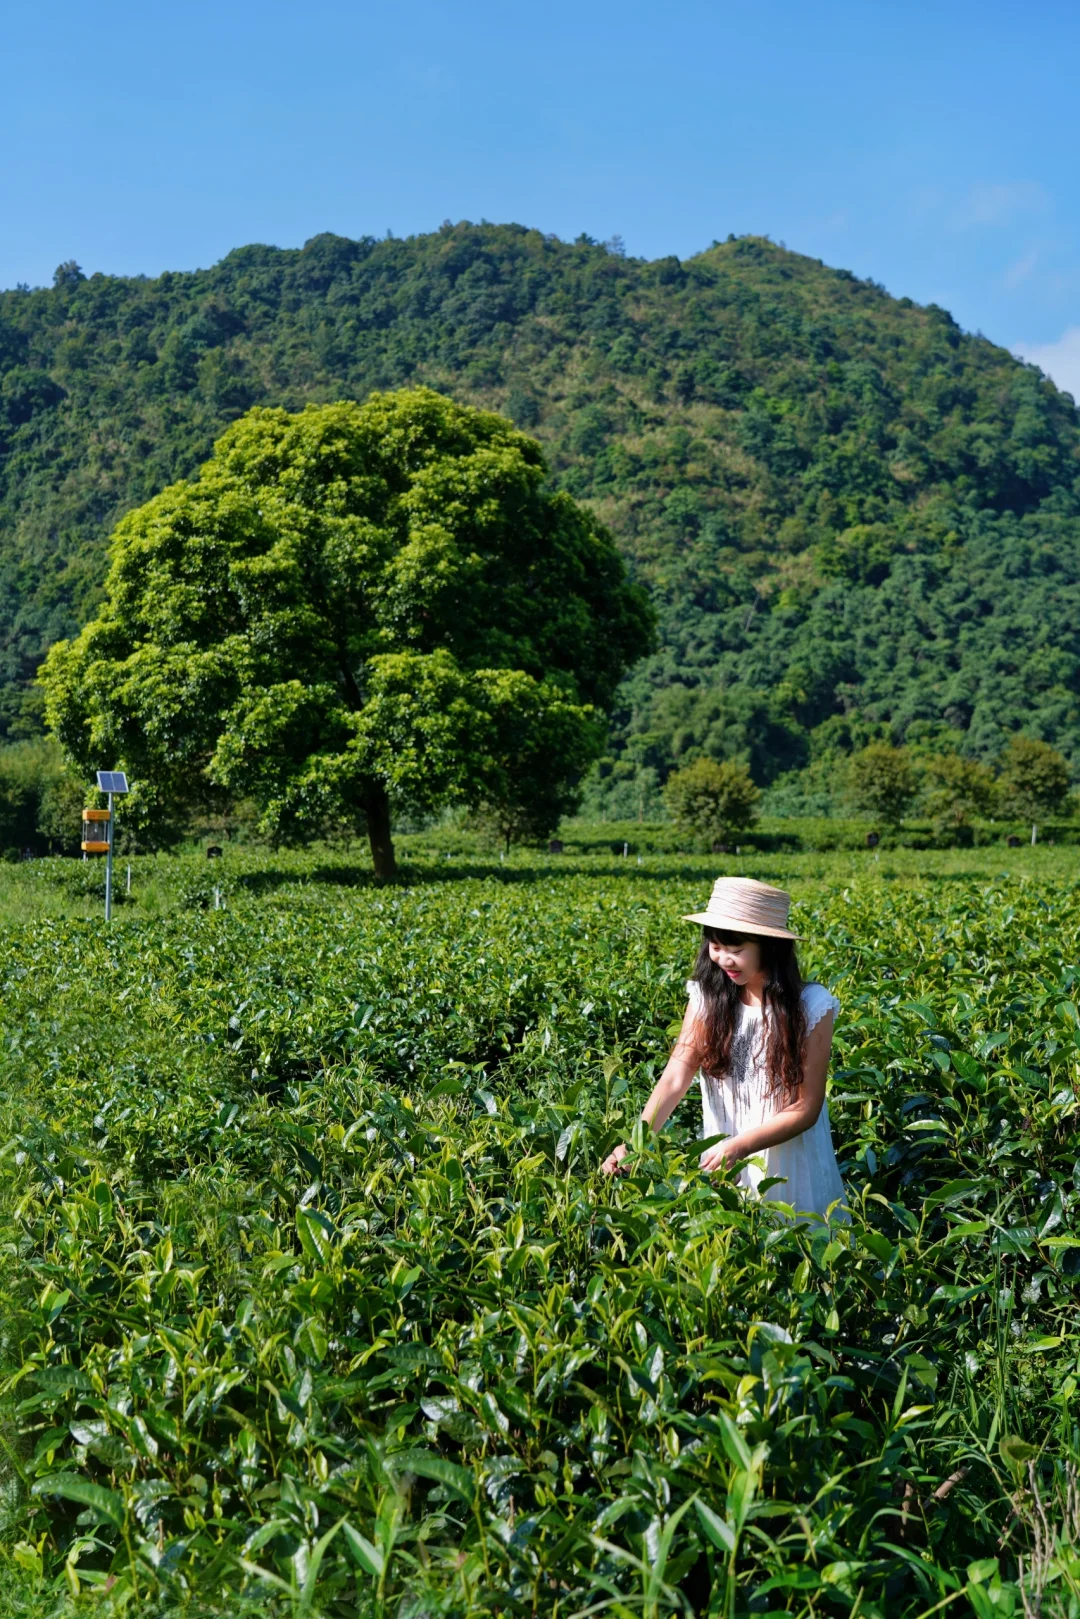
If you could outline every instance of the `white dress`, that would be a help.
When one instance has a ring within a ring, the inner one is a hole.
[[[828,1218],[848,1224],[847,1194],[837,1166],[826,1101],[812,1127],[789,1140],[764,1149],[755,1156],[765,1159],[765,1169],[746,1159],[737,1168],[736,1181],[756,1193],[761,1179],[780,1175],[786,1180],[766,1189],[762,1197],[789,1204],[798,1215],[825,1219],[831,1203],[842,1203]],[[703,1136],[729,1137],[760,1125],[783,1104],[766,1099],[763,1008],[740,1004],[740,1018],[733,1037],[728,1073],[721,1079],[699,1073],[703,1108]],[[806,984],[801,992],[808,1033],[828,1012],[839,1012],[839,1000],[818,983]],[[686,984],[691,1006],[696,1013],[702,1005],[701,987],[692,980]]]

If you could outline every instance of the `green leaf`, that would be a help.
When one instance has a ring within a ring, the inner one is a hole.
[[[957,1179],[949,1182],[926,1197],[925,1204],[928,1209],[947,1203],[959,1201],[970,1197],[984,1188],[986,1184],[984,1180]]]
[[[320,1570],[327,1550],[331,1542],[340,1529],[347,1527],[346,1520],[340,1519],[319,1538],[311,1552],[303,1585],[301,1591],[297,1610],[299,1614],[305,1614],[309,1612],[315,1597]]]
[[[974,1084],[978,1090],[985,1090],[986,1084],[986,1078],[985,1073],[980,1064],[973,1056],[965,1052],[951,1052],[953,1068],[964,1081]]]
[[[1008,1466],[1013,1469],[1018,1469],[1038,1454],[1037,1448],[1014,1435],[1005,1435],[999,1442],[999,1453]]]
[[[456,1096],[461,1094],[465,1088],[464,1082],[452,1077],[446,1077],[439,1081],[428,1093],[430,1098],[437,1098],[443,1096]]]
[[[805,1563],[795,1563],[779,1574],[772,1576],[755,1589],[758,1595],[774,1590],[788,1590],[809,1591],[819,1589],[822,1582],[817,1570]]]
[[[962,1303],[987,1291],[992,1285],[990,1279],[967,1287],[957,1284],[940,1284],[936,1287],[931,1295],[931,1302],[938,1299],[952,1303]]]
[[[297,1232],[302,1247],[307,1256],[325,1265],[330,1259],[333,1252],[333,1226],[327,1219],[316,1211],[302,1208],[297,1210],[295,1220]]]
[[[123,1497],[117,1492],[94,1483],[78,1475],[69,1473],[60,1473],[46,1476],[35,1481],[31,1493],[38,1496],[54,1496],[73,1501],[91,1508],[117,1529],[122,1529],[124,1522],[124,1508]]]
[[[703,1530],[710,1541],[726,1554],[733,1554],[736,1547],[736,1534],[733,1526],[720,1517],[699,1498],[694,1497],[694,1507]]]
[[[720,1425],[722,1442],[729,1459],[739,1468],[748,1471],[753,1467],[751,1451],[737,1425],[726,1412],[720,1411],[717,1419]]]
[[[341,1520],[342,1533],[351,1556],[355,1564],[366,1573],[375,1578],[382,1577],[385,1565],[383,1555],[377,1547],[346,1520]]]
[[[866,1228],[860,1235],[865,1247],[886,1265],[894,1258],[897,1251],[895,1247],[884,1234]]]
[[[737,1533],[741,1533],[747,1518],[756,1493],[756,1480],[753,1472],[739,1468],[733,1472],[727,1494],[728,1520],[734,1523]]]
[[[972,1236],[985,1234],[990,1229],[988,1220],[977,1220],[973,1221],[963,1222],[951,1227],[945,1239],[946,1247],[956,1241]]]
[[[397,1453],[391,1458],[393,1466],[399,1470],[406,1470],[443,1485],[465,1502],[472,1502],[475,1489],[474,1477],[471,1472],[431,1452],[422,1450],[411,1450]]]

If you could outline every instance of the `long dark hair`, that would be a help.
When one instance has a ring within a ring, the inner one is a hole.
[[[702,1067],[704,1073],[722,1077],[727,1071],[740,1005],[739,988],[709,956],[710,941],[739,945],[752,940],[761,946],[761,966],[764,971],[763,1012],[766,1029],[767,1096],[771,1100],[781,1096],[785,1104],[795,1098],[802,1080],[802,1059],[807,1025],[801,998],[803,985],[793,941],[764,935],[745,935],[705,927],[692,978],[700,987],[703,1005],[701,1021],[705,1039]]]

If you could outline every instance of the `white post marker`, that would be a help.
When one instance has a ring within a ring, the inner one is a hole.
[[[105,898],[105,920],[110,922],[112,911],[112,873],[114,838],[114,822],[113,813],[114,795],[126,794],[129,790],[126,774],[120,771],[99,771],[96,778],[98,790],[107,794],[109,814],[107,840]]]

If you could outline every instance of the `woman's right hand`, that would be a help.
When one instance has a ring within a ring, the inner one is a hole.
[[[626,1157],[629,1149],[625,1144],[619,1143],[601,1166],[603,1174],[610,1175],[619,1173],[622,1160]]]

